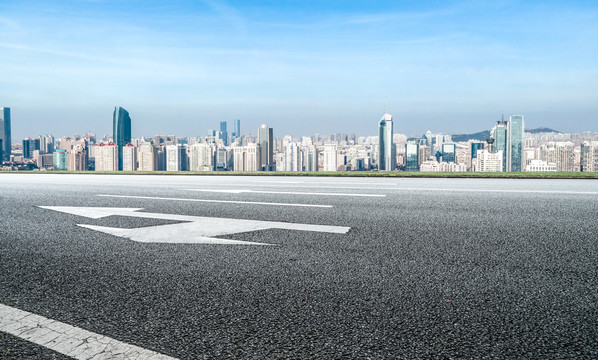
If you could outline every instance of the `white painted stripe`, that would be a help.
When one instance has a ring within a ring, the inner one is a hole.
[[[578,191],[556,190],[535,190],[513,189],[469,189],[447,188],[438,188],[394,187],[376,187],[376,190],[387,190],[410,191],[431,191],[454,192],[476,192],[499,193],[540,193],[553,194],[576,195],[598,195],[598,192],[590,191]],[[297,185],[293,187],[310,188],[323,188],[344,189],[367,190],[372,188],[360,187],[332,186],[309,186]],[[279,185],[267,185],[270,187],[274,187]]]
[[[201,202],[220,203],[243,204],[258,205],[281,206],[304,207],[328,208],[332,208],[332,205],[324,205],[304,204],[282,203],[257,202],[245,201],[235,201],[219,200],[197,199],[176,198],[160,197],[137,196],[127,195],[120,195],[100,194],[96,196],[104,197],[123,198],[140,199],[161,200],[178,201]]]
[[[431,191],[454,192],[475,192],[498,193],[534,193],[557,194],[564,194],[566,195],[571,194],[576,195],[580,194],[585,195],[598,195],[598,192],[576,191],[570,191],[548,190],[533,190],[511,189],[471,189],[437,188],[394,188],[395,190],[416,191]]]
[[[13,335],[17,337],[76,359],[139,359],[164,360],[177,359],[148,350],[70,325],[9,306],[0,303],[0,331]]]
[[[207,192],[228,193],[236,194],[247,193],[275,194],[305,195],[335,196],[358,197],[384,197],[387,195],[381,194],[369,194],[347,193],[333,193],[311,192],[294,192],[272,191],[250,190],[239,190],[231,189],[227,190],[209,189],[186,189],[189,191]]]

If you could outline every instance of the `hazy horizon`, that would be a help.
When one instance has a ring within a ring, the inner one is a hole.
[[[0,4],[0,66],[3,70],[0,105],[11,108],[14,141],[47,133],[60,137],[90,131],[100,136],[112,133],[112,111],[117,104],[131,112],[133,137],[173,134],[179,136],[203,136],[223,122],[241,118],[243,133],[255,134],[262,122],[274,128],[276,137],[337,133],[376,135],[378,121],[386,109],[395,119],[395,134],[420,135],[426,131],[448,134],[473,133],[491,128],[502,115],[523,114],[527,128],[547,127],[570,133],[598,130],[598,103],[595,96],[598,92],[598,3],[583,0],[572,4],[555,1],[494,1],[481,3],[468,1],[381,2],[328,2],[304,1],[277,3],[262,1],[138,1],[6,1]]]

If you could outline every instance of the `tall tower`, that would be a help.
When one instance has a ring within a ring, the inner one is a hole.
[[[273,148],[274,144],[273,137],[273,129],[264,124],[258,130],[258,140],[260,147],[260,155],[261,169],[266,171],[270,171],[273,165]]]
[[[503,167],[501,171],[507,171],[506,167],[507,159],[507,129],[508,123],[503,120],[497,122],[497,124],[491,131],[490,137],[494,140],[492,144],[491,152],[495,152],[502,151],[503,157],[502,165]]]
[[[2,146],[2,151],[0,153],[2,156],[0,159],[0,163],[3,161],[10,161],[11,151],[11,123],[10,108],[6,107],[2,107],[0,110],[0,138]]]
[[[241,136],[240,123],[240,119],[236,119],[234,122],[234,131],[233,135],[235,138],[239,138]]]
[[[511,172],[519,172],[523,171],[522,163],[524,128],[524,120],[522,115],[512,115],[507,125],[507,134],[506,159],[507,157],[506,171]]]
[[[113,138],[118,150],[118,170],[121,171],[123,170],[123,154],[122,150],[125,145],[131,142],[131,119],[128,112],[124,108],[117,106],[114,111],[113,118]]]
[[[220,124],[220,132],[222,137],[220,138],[222,139],[225,146],[228,146],[228,137],[227,126],[227,122],[225,121],[221,121]]]
[[[385,113],[379,122],[379,155],[378,159],[379,163],[379,170],[386,171],[390,171],[396,169],[396,162],[395,147],[393,143],[393,126],[392,115]]]

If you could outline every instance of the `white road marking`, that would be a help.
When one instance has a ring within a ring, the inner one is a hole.
[[[253,245],[272,245],[272,244],[222,239],[214,237],[258,230],[275,229],[282,229],[346,234],[351,228],[348,227],[265,221],[222,218],[204,217],[184,215],[139,212],[140,208],[117,208],[46,206],[39,207],[46,209],[96,219],[112,216],[118,216],[183,221],[181,223],[129,229],[123,228],[115,228],[83,224],[77,224],[78,226],[113,235],[130,239],[137,242],[154,243],[181,243],[204,244]]]
[[[245,193],[277,194],[303,195],[310,195],[333,196],[360,197],[384,197],[387,195],[379,194],[368,194],[346,193],[332,193],[310,192],[294,192],[272,191],[250,190],[241,190],[231,189],[227,190],[209,189],[187,189],[187,191],[209,192],[226,193],[238,194]]]
[[[558,194],[579,194],[598,195],[598,192],[571,191],[547,190],[531,190],[509,189],[465,189],[443,188],[393,188],[396,190],[419,191],[431,191],[454,192],[470,192],[511,193],[535,193]]]
[[[177,201],[200,202],[220,203],[243,204],[258,205],[281,206],[306,207],[327,208],[332,208],[332,205],[301,204],[283,203],[258,202],[246,201],[213,200],[205,199],[193,199],[179,198],[157,197],[140,196],[124,195],[120,195],[100,194],[96,196],[106,197],[123,198],[139,199],[162,200]]]
[[[0,303],[0,331],[1,331],[76,359],[91,359],[95,360],[104,359],[131,359],[172,360],[177,359],[156,352],[132,345],[89,331],[9,306]]]

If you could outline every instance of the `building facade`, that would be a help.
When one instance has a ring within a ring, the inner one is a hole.
[[[378,146],[379,153],[378,160],[379,164],[378,168],[382,171],[391,171],[396,169],[396,151],[393,142],[393,119],[391,115],[387,113],[385,113],[379,122],[379,148]]]
[[[506,171],[511,172],[519,172],[523,171],[523,148],[524,126],[524,120],[522,115],[511,115],[507,127],[507,150],[506,159],[507,157]]]
[[[6,107],[2,107],[0,110],[0,140],[2,144],[2,148],[0,162],[5,161],[10,161],[10,159],[12,152],[11,127],[11,115],[10,108]]]
[[[116,145],[118,149],[118,170],[123,170],[123,158],[122,160],[123,153],[122,148],[127,144],[131,142],[131,119],[128,112],[124,108],[117,106],[114,111],[113,116],[113,141]]]

